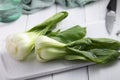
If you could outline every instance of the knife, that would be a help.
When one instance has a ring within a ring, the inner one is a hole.
[[[114,24],[114,23],[116,19],[116,10],[117,4],[117,0],[110,0],[110,1],[107,7],[106,18],[105,17],[106,23],[105,21],[106,27],[106,31],[107,29],[108,34],[111,34]]]

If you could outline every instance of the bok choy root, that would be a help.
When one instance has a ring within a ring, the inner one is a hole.
[[[74,60],[80,60],[92,62],[104,64],[104,63],[108,63],[113,61],[117,59],[120,54],[118,51],[120,48],[120,42],[116,40],[105,38],[85,38],[86,33],[86,29],[81,27],[77,25],[67,30],[62,32],[56,33],[56,35],[42,36],[41,36],[36,40],[35,47],[35,52],[37,59],[41,62],[45,62],[57,59]]]
[[[61,21],[68,16],[68,13],[66,12],[61,12],[57,13],[42,23],[25,32],[16,34],[9,35],[7,38],[6,43],[6,48],[8,52],[11,56],[17,60],[24,60],[31,52],[34,48],[35,46],[35,41],[38,36],[43,35],[48,35],[51,31],[51,30],[55,28],[56,24]]]

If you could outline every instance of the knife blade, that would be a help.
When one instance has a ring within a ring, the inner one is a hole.
[[[110,34],[111,34],[114,24],[114,23],[116,19],[116,10],[117,4],[117,0],[110,0],[110,1],[107,7],[106,17],[105,21],[106,21],[105,25],[106,23],[106,29],[109,35]]]

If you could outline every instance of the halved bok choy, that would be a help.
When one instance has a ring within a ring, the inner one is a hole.
[[[35,41],[37,37],[38,39],[38,36],[44,35],[48,35],[52,30],[53,29],[55,28],[56,24],[64,19],[68,16],[68,13],[66,12],[60,12],[58,13],[57,13],[51,17],[47,19],[47,20],[40,24],[36,26],[29,30],[22,33],[14,34],[8,36],[6,40],[6,48],[8,52],[11,56],[17,60],[22,60],[26,59],[29,54],[31,53],[35,46]]]
[[[102,64],[109,63],[115,61],[119,57],[120,53],[118,50],[120,49],[120,43],[119,41],[107,38],[87,38],[85,37],[86,31],[86,29],[79,26],[75,26],[65,31],[57,33],[56,35],[50,36],[41,36],[36,40],[35,47],[35,52],[37,59],[41,62],[45,62],[57,59],[74,60],[79,60],[92,62]]]
[[[81,27],[78,25],[77,25],[73,27],[61,32],[55,33],[57,34],[51,35],[50,34],[47,36],[41,36],[38,38],[37,39],[35,45],[35,52],[37,59],[41,62],[46,62],[51,60],[63,58],[67,53],[66,50],[65,46],[66,48],[67,43],[77,40],[81,39],[85,36],[86,32],[86,28],[82,27]]]

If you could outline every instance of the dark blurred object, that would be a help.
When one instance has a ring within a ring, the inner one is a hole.
[[[117,4],[117,0],[110,0],[110,1],[107,7],[106,20],[106,27],[108,34],[111,34],[114,24],[114,23],[116,19],[116,10]]]
[[[120,36],[120,30],[115,34],[118,36]]]

